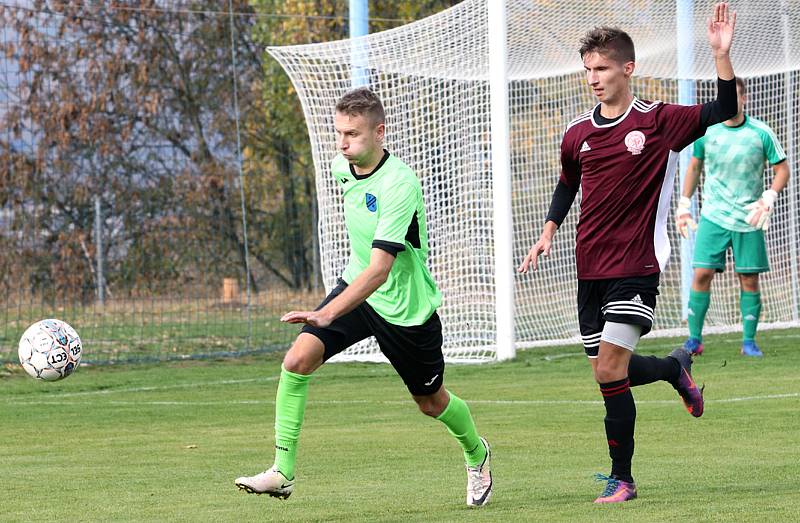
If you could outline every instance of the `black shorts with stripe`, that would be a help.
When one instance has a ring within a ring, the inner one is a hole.
[[[642,326],[642,335],[647,334],[652,328],[660,275],[657,273],[652,275],[633,277],[597,280],[579,280],[577,298],[579,327],[585,351],[590,358],[597,357],[602,332],[606,321]]]
[[[375,337],[381,351],[387,358],[401,378],[412,395],[428,395],[437,392],[443,383],[444,361],[442,350],[443,339],[441,322],[436,311],[423,325],[413,326],[400,326],[389,323],[372,308],[367,302],[363,302],[353,310],[333,321],[328,327],[322,328],[305,325],[301,332],[312,334],[322,341],[325,350],[323,360],[327,360],[354,344],[371,336]],[[338,284],[320,304],[317,311],[337,296],[347,287],[347,283],[339,278]]]

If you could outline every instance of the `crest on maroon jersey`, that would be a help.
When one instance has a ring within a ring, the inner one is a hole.
[[[635,130],[628,133],[625,137],[624,142],[627,148],[633,155],[637,155],[641,153],[644,147],[645,141],[645,135],[641,131]]]

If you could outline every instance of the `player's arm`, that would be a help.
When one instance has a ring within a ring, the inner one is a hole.
[[[318,311],[292,311],[282,317],[281,321],[289,323],[304,323],[318,327],[328,327],[334,320],[351,311],[362,303],[386,281],[393,265],[396,255],[379,248],[372,248],[369,265],[346,287],[344,291]]]
[[[749,213],[744,220],[751,226],[765,230],[768,228],[770,216],[774,210],[774,206],[779,194],[788,184],[790,172],[786,155],[775,133],[770,128],[760,132],[764,154],[768,163],[773,167],[773,177],[770,189],[763,192],[761,198],[745,206]]]
[[[735,27],[736,15],[735,11],[729,11],[727,2],[716,3],[712,15],[708,20],[707,29],[708,40],[711,47],[718,79],[717,86],[717,100],[703,104],[701,112],[701,124],[706,127],[726,120],[736,115],[738,107],[733,67],[730,58],[730,51]]]
[[[535,272],[538,267],[538,257],[540,254],[544,256],[549,256],[552,245],[552,240],[558,227],[554,221],[546,221],[539,239],[530,250],[524,259],[517,271],[521,273],[527,273],[529,267]]]
[[[574,155],[571,151],[571,147],[566,141],[562,139],[561,154],[562,170],[561,177],[554,191],[550,206],[540,238],[529,251],[518,269],[519,273],[526,273],[530,267],[535,272],[538,267],[538,255],[549,256],[551,250],[553,237],[567,215],[574,201],[580,186],[580,167],[578,162],[574,159]]]
[[[723,80],[734,80],[734,73],[730,57],[730,51],[735,27],[736,17],[736,12],[729,10],[728,2],[720,2],[715,5],[711,18],[708,19],[707,30],[707,34],[714,58],[718,77]]]
[[[790,169],[787,161],[785,160],[773,166],[773,177],[771,185],[771,190],[778,194],[787,186],[790,178]]]
[[[708,21],[707,34],[715,64],[717,75],[717,99],[703,104],[685,106],[674,104],[664,104],[662,123],[668,129],[669,145],[672,151],[680,152],[688,145],[704,134],[706,128],[729,119],[737,114],[738,105],[734,73],[730,58],[730,52],[736,17],[735,12],[729,12],[727,3],[723,2],[715,5],[713,15]]]
[[[750,211],[745,220],[749,224],[754,227],[765,230],[768,228],[771,215],[774,210],[774,206],[779,194],[787,186],[790,176],[790,171],[788,163],[785,159],[773,166],[773,177],[770,189],[763,192],[761,198],[754,202],[745,206],[746,210]]]
[[[692,156],[686,173],[681,195],[687,198],[692,197],[696,189],[701,174],[703,169],[704,163],[702,159]]]
[[[695,191],[703,168],[704,162],[701,158],[693,155],[689,163],[685,177],[681,195],[675,215],[676,227],[679,232],[684,238],[688,238],[688,230],[697,230],[697,225],[692,216],[691,211],[691,198]]]
[[[381,207],[373,239],[369,265],[346,287],[342,293],[318,311],[290,312],[280,320],[292,323],[305,323],[320,327],[326,327],[337,318],[351,311],[363,302],[387,280],[396,256],[406,249],[405,240],[410,224],[417,209],[416,202],[421,198],[419,184],[404,182],[393,186],[390,193],[385,193],[380,203]]]

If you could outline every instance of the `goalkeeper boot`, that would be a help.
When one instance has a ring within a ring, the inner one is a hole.
[[[267,494],[270,496],[283,499],[287,499],[291,494],[294,488],[295,480],[288,480],[274,465],[271,469],[251,477],[240,477],[235,480],[235,483],[238,488],[252,494]]]
[[[704,409],[703,390],[697,387],[691,375],[692,360],[689,352],[682,348],[677,348],[668,355],[679,362],[680,368],[678,378],[672,384],[681,397],[687,410],[693,417],[701,417]]]
[[[632,482],[626,482],[611,476],[611,477],[600,474],[596,474],[596,481],[607,481],[606,487],[600,496],[594,500],[594,503],[616,503],[628,501],[637,498],[636,485]]]
[[[486,455],[482,463],[476,466],[466,466],[468,479],[466,500],[469,507],[476,507],[485,505],[489,502],[492,492],[493,481],[491,471],[491,451],[488,442],[481,436],[480,441],[484,446],[486,450]]]
[[[703,354],[704,346],[701,341],[696,338],[690,337],[684,342],[683,349],[685,350],[694,356],[699,356]]]
[[[745,340],[742,345],[741,350],[741,354],[746,356],[755,357],[763,357],[763,353],[757,345],[754,340]]]

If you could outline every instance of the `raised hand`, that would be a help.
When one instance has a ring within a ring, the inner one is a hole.
[[[714,11],[711,18],[707,20],[707,33],[709,42],[715,55],[726,54],[730,51],[733,37],[736,19],[736,12],[729,10],[728,2],[720,2],[714,5]]]

